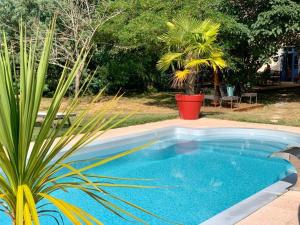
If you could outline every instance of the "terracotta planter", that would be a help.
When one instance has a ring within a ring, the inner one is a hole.
[[[204,97],[204,94],[192,95],[176,94],[175,98],[176,98],[180,118],[186,120],[195,120],[199,118],[200,112],[200,111]]]

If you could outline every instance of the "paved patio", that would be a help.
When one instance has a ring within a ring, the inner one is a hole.
[[[258,210],[251,215],[236,224],[238,225],[298,225],[300,222],[300,216],[299,212],[300,206],[300,192],[293,191],[289,191],[284,194],[273,201],[267,205]]]
[[[270,203],[255,212],[238,223],[238,225],[296,225],[300,224],[300,192],[292,191],[288,191]],[[158,122],[134,126],[130,127],[120,128],[111,130],[103,135],[100,139],[107,138],[118,137],[123,135],[127,135],[145,131],[150,131],[154,129],[172,126],[180,126],[196,128],[230,127],[249,128],[259,128],[268,129],[279,130],[298,133],[300,134],[300,127],[295,127],[275,125],[263,124],[248,123],[232,121],[212,119],[203,118],[195,121],[186,121],[177,119]]]

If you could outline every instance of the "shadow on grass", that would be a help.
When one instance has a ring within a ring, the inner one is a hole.
[[[162,93],[157,93],[149,95],[146,96],[147,99],[149,99],[149,101],[143,104],[150,106],[152,106],[163,107],[173,109],[177,109],[176,101],[175,98],[175,94],[177,93],[170,93],[164,92]]]
[[[279,102],[299,102],[300,100],[300,88],[298,87],[296,88],[290,88],[274,90],[266,90],[258,93],[260,102],[263,104],[273,104]],[[146,97],[153,100],[154,101],[150,104],[157,105],[165,105],[169,107],[176,106],[175,96],[176,92],[161,92],[163,93],[149,94],[145,95],[141,95],[141,97]]]
[[[270,90],[265,90],[258,93],[258,102],[262,104],[273,104],[281,102],[300,102],[300,88],[286,88],[288,89]],[[152,93],[125,95],[128,97],[132,97],[140,99],[144,99],[148,100],[143,105],[162,107],[166,108],[175,109],[177,108],[176,103],[175,96],[176,92],[160,92],[158,93]]]
[[[261,92],[258,93],[258,102],[262,104],[274,104],[280,102],[300,102],[300,88],[286,88],[288,89],[273,90],[269,90]],[[136,96],[136,97],[141,98],[147,98],[149,101],[143,104],[151,106],[164,107],[172,109],[176,109],[175,93],[169,92],[163,92],[161,93],[149,94]]]
[[[300,88],[288,88],[290,89],[271,90],[266,91],[258,93],[259,102],[263,104],[274,104],[280,102],[300,102]]]
[[[148,114],[150,113],[138,114],[134,115],[123,122],[114,127],[115,128],[125,127],[130,126],[148,123],[155,122],[172,119],[178,118],[178,113],[176,112],[177,113],[157,114]],[[33,137],[32,141],[36,139],[38,134],[41,127],[41,122],[37,122],[35,127],[34,130]],[[68,125],[64,125],[64,126],[58,134],[57,137],[59,137],[63,135],[69,128],[69,126]],[[115,121],[110,124],[106,125],[108,126],[113,125],[114,122],[118,122],[116,121]],[[82,128],[83,127],[79,125],[78,130]],[[54,126],[49,129],[55,129],[55,126]]]
[[[207,117],[208,118],[212,118],[218,116],[224,115],[224,112],[201,112],[201,117],[203,118]]]

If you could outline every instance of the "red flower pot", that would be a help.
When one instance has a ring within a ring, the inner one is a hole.
[[[176,97],[177,104],[179,111],[179,115],[181,119],[190,120],[194,120],[199,118],[200,111],[204,97],[204,94],[192,95],[176,94],[175,99]]]

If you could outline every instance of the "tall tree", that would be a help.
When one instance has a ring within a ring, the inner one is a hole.
[[[300,6],[299,2],[291,0],[251,0],[247,1],[239,0],[223,0],[223,4],[219,9],[225,13],[233,15],[236,21],[249,29],[249,42],[244,44],[248,51],[248,59],[253,61],[247,63],[254,65],[259,66],[262,61],[267,59],[281,47],[290,45],[295,46],[299,45],[300,37]]]
[[[36,29],[40,29],[40,37],[37,37],[42,41],[41,37],[46,29],[47,25],[53,16],[57,15],[57,31],[55,36],[54,45],[50,60],[51,64],[63,68],[68,62],[68,68],[71,68],[74,64],[80,53],[80,49],[85,48],[92,48],[93,46],[92,38],[97,29],[110,19],[119,14],[122,10],[111,11],[111,13],[107,15],[107,9],[109,5],[109,1],[101,0],[6,0],[0,2],[0,27],[8,33],[12,44],[17,43],[19,31],[18,24],[21,18],[25,23],[28,35],[35,34]],[[75,83],[75,93],[78,93],[80,86],[81,76],[83,68],[81,68],[76,76]],[[101,13],[97,13],[96,9],[101,8],[102,12]],[[40,47],[43,46],[41,42]]]
[[[281,47],[288,46],[300,46],[300,4],[290,0],[271,0],[268,9],[258,14],[257,19],[251,26],[252,32],[252,38],[251,40],[256,48],[255,48],[260,55],[260,56],[265,57],[269,56],[275,52]]]
[[[58,19],[59,29],[56,36],[56,41],[54,47],[54,53],[52,59],[52,63],[60,66],[64,66],[66,59],[72,66],[76,61],[82,48],[92,48],[93,46],[92,38],[99,27],[112,18],[119,14],[121,10],[114,11],[109,14],[106,14],[106,8],[108,7],[108,3],[100,0],[66,0],[62,1],[56,1],[57,10],[56,11]],[[79,93],[81,77],[83,69],[82,67],[76,75],[75,82],[75,93]],[[101,7],[104,13],[96,13],[96,7]]]

